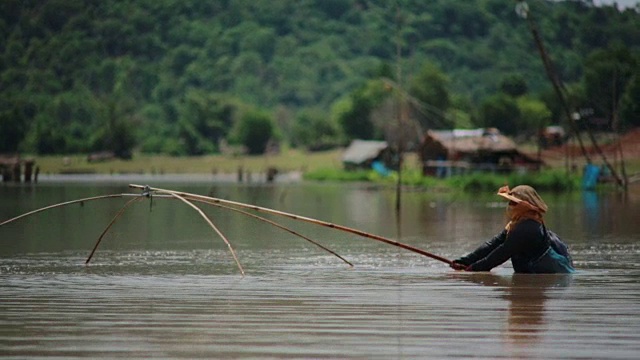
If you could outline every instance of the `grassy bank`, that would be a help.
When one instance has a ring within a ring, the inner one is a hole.
[[[239,156],[211,155],[195,157],[175,157],[160,155],[145,155],[137,154],[130,160],[122,160],[118,159],[99,162],[89,162],[86,155],[66,156],[50,156],[36,157],[36,162],[42,174],[85,173],[108,174],[201,174],[224,173],[236,173],[239,168],[252,173],[264,173],[269,167],[274,167],[280,171],[315,171],[321,168],[341,168],[341,150],[309,153],[297,150],[285,150],[281,154],[275,155],[251,156]]]
[[[563,191],[579,189],[581,180],[581,175],[567,175],[564,171],[556,170],[548,170],[537,173],[521,174],[503,174],[477,173],[443,179],[422,176],[420,170],[408,169],[402,173],[402,183],[406,186],[425,188],[430,188],[469,191],[493,191],[506,184],[512,185],[527,184],[544,191]],[[382,177],[374,171],[366,171],[348,172],[330,169],[321,169],[321,170],[305,174],[305,179],[316,180],[359,181],[368,181],[392,186],[397,183],[398,177],[395,173],[387,177]]]
[[[351,181],[372,182],[382,185],[394,186],[397,181],[397,173],[385,178],[373,171],[344,172],[341,160],[342,149],[320,152],[306,152],[294,149],[287,149],[277,155],[246,156],[209,155],[198,157],[175,157],[156,155],[143,155],[137,154],[130,160],[111,160],[99,162],[88,162],[86,155],[36,157],[36,162],[40,169],[40,174],[77,174],[82,173],[107,174],[236,174],[241,167],[244,172],[257,173],[264,173],[270,168],[276,168],[279,172],[301,171],[307,180],[328,181]],[[467,191],[486,190],[492,191],[505,184],[529,184],[541,190],[568,190],[580,188],[581,172],[567,175],[563,167],[557,167],[537,173],[523,174],[473,174],[445,179],[438,179],[422,176],[419,161],[415,154],[408,154],[405,159],[405,165],[402,176],[402,183],[407,186],[426,188],[454,189]],[[638,167],[634,158],[630,167],[633,171]]]

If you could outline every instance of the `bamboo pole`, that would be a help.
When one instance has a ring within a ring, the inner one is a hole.
[[[174,198],[179,199],[195,209],[223,239],[229,248],[243,275],[244,272],[231,245],[226,238],[199,208],[188,201],[197,201],[239,212],[263,221],[287,231],[308,241],[336,256],[349,265],[354,265],[331,250],[305,236],[272,221],[222,204],[249,209],[260,212],[264,212],[343,231],[399,247],[448,264],[452,264],[451,260],[428,252],[410,245],[380,236],[344,226],[263,207],[189,193],[156,188],[147,188],[152,191],[164,193]],[[146,194],[112,194],[86,198],[55,204],[31,211],[0,223],[1,226],[34,214],[55,208],[73,204],[110,198],[121,198],[127,196],[134,196],[138,199],[149,196]],[[117,219],[133,201],[129,201],[112,220],[110,224],[103,232],[86,262],[89,262],[102,238]],[[130,184],[129,187],[145,190],[145,186]]]
[[[452,265],[452,261],[443,257],[433,254],[413,246],[373,234],[367,233],[363,231],[344,226],[323,221],[276,210],[238,202],[199,195],[183,192],[169,190],[151,187],[148,187],[149,190],[156,192],[168,194],[176,194],[190,200],[200,199],[223,204],[245,208],[260,212],[264,212],[310,223],[351,233],[402,248],[431,258]],[[144,185],[129,184],[130,188],[145,189]]]
[[[580,146],[582,152],[588,165],[593,163],[584,146],[577,127],[573,120],[571,111],[565,98],[565,94],[566,90],[557,75],[552,65],[546,50],[544,46],[535,21],[532,14],[528,13],[526,18],[542,59],[546,71],[565,113],[568,122],[575,134]],[[618,174],[614,166],[609,162],[607,157],[602,150],[590,128],[586,126],[587,135],[596,151],[600,156],[602,160],[609,170],[619,186],[624,187],[624,181]]]
[[[197,199],[197,201],[208,204],[228,210],[234,211],[267,223],[273,226],[277,227],[301,238],[332,254],[353,268],[354,265],[343,257],[332,250],[313,240],[293,230],[275,222],[260,216],[238,209],[220,204],[213,203]],[[122,214],[127,207],[131,205],[134,201],[138,201],[143,198],[139,197],[129,201],[123,206],[100,236],[85,263],[85,265],[89,263],[103,238],[109,229]]]
[[[267,223],[271,225],[279,228],[284,230],[305,240],[330,253],[334,255],[347,264],[352,267],[355,266],[343,257],[332,250],[313,240],[293,230],[266,218],[235,208],[227,206],[217,203],[206,201],[199,199],[193,199],[193,201],[197,201],[201,202],[222,208],[228,210],[234,211]]]
[[[17,220],[40,212],[51,209],[64,206],[73,204],[109,198],[120,198],[125,196],[125,194],[112,194],[110,195],[106,195],[86,198],[60,203],[48,206],[31,211],[13,218],[7,220],[1,223],[0,222],[0,226],[2,226]],[[139,194],[134,196],[140,196]]]
[[[111,227],[115,224],[116,221],[133,202],[141,200],[141,196],[130,200],[121,208],[108,225],[103,231],[99,237],[92,250],[85,262],[85,265],[88,265],[103,238]]]
[[[179,193],[173,192],[167,192],[172,196],[182,201],[197,211],[216,233],[221,237],[228,247],[243,277],[245,274],[244,270],[238,259],[235,251],[232,246],[228,240],[224,235],[213,223],[200,208],[195,205]]]
[[[127,207],[131,205],[134,200],[139,200],[148,195],[130,194],[121,193],[123,194],[113,194],[80,199],[51,205],[28,212],[0,223],[0,226],[5,225],[22,218],[48,210],[78,203],[110,198],[120,198],[128,196],[134,196],[137,198],[131,200],[124,205],[101,234],[84,264],[88,264],[94,255],[103,238],[110,228],[121,215]],[[353,268],[354,265],[343,257],[332,250],[313,240],[291,229],[268,219],[231,207],[209,201],[198,199],[193,200],[229,210],[234,211],[270,224],[284,230],[301,238],[332,254]],[[177,199],[174,196],[166,195],[170,198]]]

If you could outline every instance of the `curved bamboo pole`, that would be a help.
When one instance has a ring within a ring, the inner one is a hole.
[[[103,238],[114,223],[135,200],[139,200],[147,196],[136,194],[123,194],[113,194],[79,199],[51,205],[28,212],[0,223],[0,226],[5,225],[22,218],[48,210],[73,204],[109,198],[121,198],[127,196],[134,196],[138,198],[131,200],[124,205],[101,234],[85,262],[86,265],[90,262]],[[350,266],[353,266],[353,264],[335,252],[319,243],[301,234],[282,225],[265,218],[231,207],[209,201],[198,199],[194,200],[241,213],[282,229],[304,239],[309,242],[334,255]],[[168,197],[176,199],[175,197],[168,195]]]
[[[221,204],[224,204],[251,209],[255,211],[269,213],[319,225],[351,233],[402,248],[434,259],[448,264],[452,264],[451,260],[428,252],[410,245],[359,230],[315,219],[248,204],[188,193],[156,188],[150,188],[145,186],[130,184],[130,188],[147,189],[156,192],[164,193],[170,196],[181,200],[197,210],[205,219],[209,224],[223,239],[231,251],[234,258],[244,277],[244,272],[231,245],[225,237],[200,209],[188,201],[197,201],[239,212],[244,214],[261,220],[301,237],[338,257],[349,265],[354,265],[336,253],[314,241],[294,231],[267,219],[230,207],[226,207]],[[86,198],[60,203],[48,206],[23,214],[0,223],[1,226],[31,215],[47,210],[72,204],[110,198],[121,198],[127,196],[146,197],[146,194],[111,194],[107,195]],[[132,202],[130,200],[120,211],[104,231],[86,262],[89,262],[99,243],[104,235],[117,219]]]
[[[180,193],[169,192],[169,194],[178,199],[182,201],[197,211],[212,228],[217,234],[221,237],[228,247],[235,261],[238,266],[243,277],[245,274],[244,270],[238,259],[235,251],[228,240],[224,235],[213,223],[200,208],[195,205],[184,197],[179,194]]]
[[[382,242],[408,250],[451,265],[454,262],[445,258],[428,252],[410,245],[406,244],[380,236],[344,226],[331,223],[307,217],[297,215],[276,210],[238,202],[199,195],[183,192],[169,190],[151,187],[148,187],[149,190],[167,194],[176,194],[192,200],[199,199],[210,201],[214,203],[220,203],[250,209],[261,212],[265,212],[294,219],[351,233]],[[133,184],[129,184],[130,188],[144,189],[145,186]]]
[[[130,200],[126,203],[123,206],[114,217],[108,225],[103,231],[94,246],[90,254],[86,260],[84,265],[88,265],[103,238],[111,227],[115,224],[116,221],[132,203],[138,201],[142,199],[141,197],[137,197]]]
[[[112,194],[110,195],[106,195],[86,198],[60,203],[48,206],[31,211],[18,216],[7,220],[1,223],[0,222],[0,226],[10,223],[17,220],[43,211],[76,203],[80,203],[90,201],[111,198],[122,197],[126,194]],[[139,194],[135,196],[140,196]]]
[[[293,230],[266,218],[257,215],[238,209],[220,204],[199,199],[194,199],[191,201],[197,201],[201,202],[222,208],[228,210],[234,211],[267,223],[271,225],[279,228],[284,230],[305,240],[330,253],[334,255],[347,264],[352,267],[355,266],[343,257],[332,250],[313,240]]]

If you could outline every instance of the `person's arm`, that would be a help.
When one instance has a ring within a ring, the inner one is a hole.
[[[489,271],[495,267],[500,265],[510,259],[513,255],[525,251],[526,245],[533,242],[532,235],[534,235],[538,225],[534,222],[521,222],[512,228],[508,234],[504,231],[505,237],[504,242],[495,248],[483,258],[480,259],[470,265],[466,270],[471,271]]]
[[[503,244],[505,240],[507,235],[506,230],[504,230],[490,240],[481,245],[476,249],[472,252],[458,259],[454,260],[454,263],[462,264],[463,265],[468,266],[487,256],[489,254],[502,244]]]

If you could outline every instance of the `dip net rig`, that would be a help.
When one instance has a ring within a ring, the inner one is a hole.
[[[120,198],[130,199],[120,208],[100,235],[85,262],[88,265],[103,239],[110,229],[132,204],[145,199],[161,198],[178,200],[190,207],[199,214],[202,218],[224,242],[228,248],[242,276],[246,274],[239,260],[235,250],[228,239],[205,212],[197,204],[209,205],[232,211],[258,220],[281,229],[307,241],[338,258],[352,268],[352,263],[334,251],[298,232],[271,220],[244,210],[274,215],[321,226],[357,235],[369,239],[381,242],[407,250],[430,258],[451,265],[452,261],[440,256],[401,242],[353,228],[324,221],[255,205],[179,191],[157,188],[144,185],[130,184],[129,188],[141,190],[141,193],[124,193],[104,195],[79,199],[55,204],[40,208],[1,222],[0,227],[26,217],[49,210],[74,204],[107,199]]]

